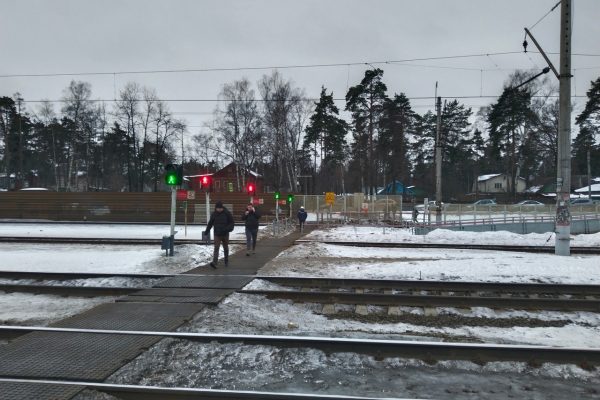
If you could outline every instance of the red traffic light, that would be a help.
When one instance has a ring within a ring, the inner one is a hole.
[[[247,185],[247,191],[249,195],[254,195],[255,193],[255,185],[251,183]]]
[[[200,179],[200,188],[203,189],[208,190],[210,189],[211,181],[211,177],[209,176],[201,176]]]

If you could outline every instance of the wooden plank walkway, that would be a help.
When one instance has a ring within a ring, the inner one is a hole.
[[[221,262],[217,270],[205,265],[159,283],[153,287],[119,299],[114,303],[103,304],[83,313],[55,323],[50,326],[95,329],[173,331],[190,319],[208,304],[215,304],[234,291],[240,289],[253,279],[259,269],[304,235],[296,232],[284,237],[265,239],[258,242],[256,255],[246,256],[245,249],[230,255],[228,268]],[[101,382],[162,338],[159,337],[122,337],[104,334],[35,332],[20,337],[0,347],[0,378],[42,378]],[[53,400],[70,399],[84,388],[32,384],[0,383],[0,400]]]

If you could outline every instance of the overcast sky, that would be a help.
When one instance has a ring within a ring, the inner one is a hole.
[[[385,61],[474,54],[521,51],[525,27],[530,27],[556,4],[557,0],[391,0],[387,1],[321,0],[300,1],[270,0],[259,1],[199,0],[0,0],[0,75],[23,74],[142,71],[152,70],[251,67]],[[545,64],[540,54],[515,54],[373,65],[382,68],[389,93],[404,92],[410,97],[433,96],[436,79],[441,97],[499,95],[504,81],[514,68],[543,68]],[[0,96],[20,92],[26,100],[59,99],[71,79],[91,82],[94,98],[111,99],[126,82],[133,80],[156,89],[161,99],[216,99],[222,84],[245,77],[254,83],[271,70],[258,70],[149,74],[131,74],[42,77],[0,77]],[[305,90],[308,96],[317,98],[322,84],[338,98],[343,98],[348,87],[358,83],[368,65],[348,66],[281,69],[283,76]],[[600,54],[600,0],[574,0],[573,53]],[[573,95],[585,95],[590,81],[600,76],[600,56],[574,56],[572,63],[574,70]],[[169,108],[186,120],[191,134],[198,132],[215,107],[215,102],[172,102]],[[559,7],[533,28],[533,33],[547,52],[559,52]],[[411,101],[417,112],[423,113],[433,106],[433,100],[415,100]],[[491,97],[462,100],[475,108],[491,103]],[[576,113],[586,99],[577,99]],[[29,103],[27,108],[35,109],[37,104]],[[342,110],[345,102],[337,102]],[[557,54],[551,59],[557,64]]]

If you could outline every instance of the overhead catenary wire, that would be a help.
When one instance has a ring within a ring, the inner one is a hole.
[[[172,102],[227,102],[277,102],[283,100],[277,99],[264,99],[260,98],[239,100],[237,99],[191,99],[153,99],[153,101]],[[451,99],[475,99],[484,98],[491,99],[500,97],[500,95],[458,95],[460,96],[445,95],[444,98]],[[77,101],[88,102],[142,102],[147,101],[144,99],[129,99],[125,100],[117,99],[93,99],[79,100]],[[72,101],[68,99],[42,99],[40,100],[23,100],[24,103],[43,103],[47,102],[52,103],[62,103]],[[407,100],[430,100],[434,99],[434,96],[407,96]],[[558,94],[554,95],[533,95],[532,98],[559,98]],[[310,101],[317,101],[320,99],[316,97],[306,97],[299,100]],[[346,98],[333,98],[334,101],[346,101]],[[574,97],[587,97],[585,96],[571,96]]]
[[[0,78],[46,77],[75,76],[100,76],[104,75],[113,76],[113,84],[117,75],[169,74],[178,73],[196,73],[219,72],[237,71],[260,70],[291,69],[318,68],[343,67],[358,66],[399,64],[420,61],[446,60],[485,57],[509,55],[520,54],[522,51],[509,51],[505,52],[494,52],[431,57],[411,58],[392,60],[337,63],[304,64],[288,65],[257,66],[233,67],[195,68],[152,70],[109,71],[66,72],[43,73],[5,74],[0,74]],[[578,53],[573,53],[572,56],[579,56],[600,57],[600,54]],[[554,52],[550,52],[547,54],[559,54]],[[481,68],[471,68],[478,71]],[[459,69],[469,69],[465,67]],[[454,68],[450,66],[445,68]]]
[[[531,30],[544,19],[560,5],[561,1],[560,0],[545,14],[535,23],[528,29]]]

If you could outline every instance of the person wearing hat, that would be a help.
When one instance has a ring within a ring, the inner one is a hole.
[[[246,255],[249,256],[255,253],[256,244],[259,225],[259,221],[261,214],[255,209],[253,204],[249,203],[244,213],[241,217],[242,220],[245,221],[245,231],[247,243],[247,250]]]
[[[217,268],[220,245],[223,244],[224,256],[224,262],[225,266],[228,266],[229,245],[229,233],[233,231],[234,227],[234,220],[230,211],[223,205],[222,201],[217,201],[215,205],[215,210],[212,214],[205,231],[204,234],[208,235],[210,230],[214,227],[214,242],[213,259],[209,265],[213,268]]]
[[[301,206],[299,212],[298,210],[297,216],[300,226],[300,230],[302,233],[304,224],[307,218],[307,213],[304,208],[304,206]]]

